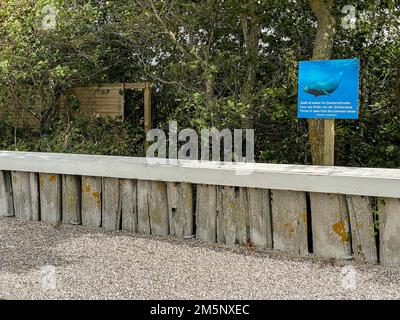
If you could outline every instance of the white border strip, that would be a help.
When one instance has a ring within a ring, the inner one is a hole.
[[[146,158],[83,155],[67,154],[0,151],[0,170],[92,176],[164,181],[173,182],[185,182],[201,184],[262,188],[299,191],[346,194],[387,197],[400,198],[400,169],[364,168],[336,167],[250,163],[237,163],[223,164],[218,162],[202,161],[181,161],[173,163],[165,159],[161,159],[150,165]]]

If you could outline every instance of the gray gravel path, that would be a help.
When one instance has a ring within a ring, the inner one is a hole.
[[[392,269],[351,264],[338,264],[331,261],[312,258],[301,258],[275,253],[262,253],[249,249],[229,249],[219,246],[213,246],[193,240],[179,241],[167,238],[153,238],[128,234],[104,232],[99,230],[91,231],[76,226],[62,226],[54,227],[40,222],[21,222],[15,219],[4,218],[0,220],[0,299],[205,299],[400,299],[400,269]]]

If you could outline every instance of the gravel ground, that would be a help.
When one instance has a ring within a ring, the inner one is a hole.
[[[158,238],[133,235],[121,232],[117,233],[96,230],[92,231],[74,226],[53,226],[37,222],[22,222],[15,219],[3,218],[0,222],[0,299],[400,299],[400,269],[342,263],[313,258],[301,258],[283,254],[259,252],[244,248],[229,249],[221,246],[205,244],[194,240],[179,241],[168,238]]]

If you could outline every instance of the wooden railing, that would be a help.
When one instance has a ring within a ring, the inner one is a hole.
[[[311,253],[322,257],[345,258],[352,256],[357,261],[392,266],[400,266],[400,169],[384,169],[241,163],[223,163],[196,161],[182,161],[176,162],[159,159],[39,153],[11,152],[2,151],[0,155],[0,216],[11,216],[25,220],[39,220],[51,223],[81,224],[85,227],[127,231],[160,236],[171,235],[181,238],[194,237],[201,240],[229,245],[252,245],[260,249],[273,249],[303,255]]]

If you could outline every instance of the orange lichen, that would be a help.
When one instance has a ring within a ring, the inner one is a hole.
[[[83,185],[83,192],[90,192],[91,190],[91,188],[89,184],[85,183]]]
[[[50,175],[49,180],[51,182],[56,182],[57,178],[55,175]]]
[[[98,205],[102,203],[101,202],[100,193],[96,191],[95,190],[92,194],[94,198],[95,198]]]
[[[294,229],[292,225],[293,224],[287,223],[284,226],[284,228],[290,237],[291,236],[292,236],[295,230]]]
[[[348,232],[346,232],[344,223],[345,222],[341,221],[336,223],[332,226],[334,232],[340,237],[342,242],[348,242],[349,238],[349,236]]]

